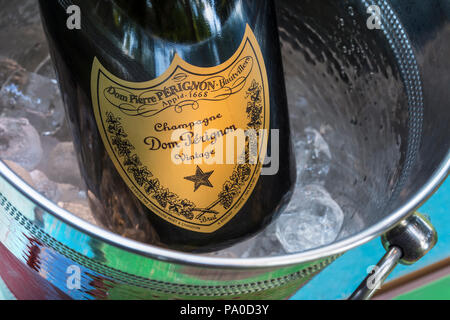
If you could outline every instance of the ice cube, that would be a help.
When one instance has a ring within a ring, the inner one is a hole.
[[[286,252],[280,242],[276,235],[276,221],[267,227],[255,237],[250,248],[245,252],[245,257],[267,257],[285,254]]]
[[[5,164],[17,175],[24,181],[29,185],[34,188],[34,184],[33,180],[28,171],[18,164],[14,162],[8,160],[4,160]]]
[[[276,229],[275,221],[267,227],[256,235],[244,241],[238,243],[228,248],[215,252],[209,254],[209,255],[222,257],[237,258],[242,258],[265,257],[280,255],[284,254],[286,252],[279,241],[275,233]]]
[[[257,237],[257,236],[238,243],[230,247],[217,251],[205,254],[211,256],[221,257],[232,258],[245,258],[249,257],[251,249],[252,249]]]
[[[88,202],[86,192],[73,185],[61,183],[57,183],[49,179],[46,174],[39,170],[33,170],[30,174],[32,181],[32,186],[46,197],[56,203],[58,202],[67,203],[75,203],[82,204],[88,207]]]
[[[17,62],[11,59],[4,57],[0,56],[0,88],[7,82],[14,73],[20,70],[24,70]]]
[[[38,66],[35,71],[35,73],[50,79],[56,79],[56,75],[53,63],[50,57],[50,55],[48,55]]]
[[[81,190],[77,187],[69,184],[65,184],[63,183],[61,184],[57,184],[59,195],[58,201],[66,202],[79,203],[80,203],[88,205],[88,202],[86,192],[83,190]]]
[[[48,54],[48,47],[47,43],[40,19],[38,1],[32,0],[22,0],[18,1],[0,0],[0,41],[3,45],[0,46],[0,55],[6,56],[13,59],[30,71],[34,71],[36,67]]]
[[[297,187],[289,205],[286,210],[279,218],[276,223],[276,235],[285,250],[290,253],[299,252],[331,243],[337,238],[342,227],[344,218],[344,214],[339,205],[333,199],[326,189],[319,185],[307,185],[309,186]]]
[[[56,145],[49,155],[46,164],[45,172],[50,179],[56,182],[61,183],[70,184],[77,187],[81,188],[85,187],[80,173],[76,155],[73,144],[72,142],[61,142]]]
[[[38,131],[41,135],[54,135],[62,128],[65,122],[65,114],[63,105],[56,80],[47,78],[38,74],[19,69],[14,72],[2,86],[0,92],[0,109],[2,116],[13,117],[15,118],[20,117],[27,118],[30,122]]]
[[[72,213],[78,217],[92,224],[99,226],[101,226],[101,225],[95,218],[90,209],[87,205],[79,203],[63,202],[59,202],[58,205],[64,209]]]
[[[0,158],[6,160],[10,160],[18,164],[27,170],[32,171],[41,161],[43,154],[41,146],[40,137],[37,131],[30,124],[28,120],[23,118],[18,118],[18,119],[6,117],[0,117]]]
[[[35,189],[45,196],[48,199],[54,201],[58,201],[60,197],[60,193],[58,187],[56,183],[48,179],[48,178],[43,172],[38,170],[35,170],[30,173],[30,175],[33,180],[33,182]]]
[[[326,177],[329,173],[332,156],[328,145],[320,133],[316,130],[312,128],[306,128],[303,134],[297,134],[295,137],[295,148],[297,167],[297,181],[303,185],[314,184],[324,184]]]

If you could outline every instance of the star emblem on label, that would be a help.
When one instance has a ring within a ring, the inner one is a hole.
[[[194,188],[194,192],[196,192],[200,187],[201,186],[213,187],[213,186],[209,180],[210,176],[215,172],[213,171],[212,171],[204,173],[201,168],[197,166],[195,175],[191,176],[183,177],[187,180],[195,183]]]

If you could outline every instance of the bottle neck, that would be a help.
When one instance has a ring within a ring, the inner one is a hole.
[[[176,43],[196,43],[219,34],[230,15],[237,6],[243,0],[197,0],[193,1],[187,0],[133,0],[91,1],[73,0],[74,4],[79,1],[97,19],[110,30],[112,28],[121,32],[125,27],[131,30],[139,30],[164,40]]]

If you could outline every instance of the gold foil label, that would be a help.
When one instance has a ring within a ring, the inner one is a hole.
[[[259,178],[266,150],[270,113],[268,79],[261,51],[254,35],[247,24],[243,41],[233,56],[226,62],[214,67],[204,68],[191,65],[176,54],[168,70],[157,78],[150,81],[137,83],[122,80],[107,71],[96,57],[93,64],[91,83],[92,99],[95,117],[105,147],[118,172],[128,186],[146,207],[163,219],[179,227],[197,232],[210,233],[219,229],[234,217],[248,200]],[[252,135],[258,142],[256,151],[249,151],[249,142]],[[240,148],[237,142],[245,131],[245,145]]]

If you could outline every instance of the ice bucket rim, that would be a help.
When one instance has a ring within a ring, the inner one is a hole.
[[[404,204],[393,211],[383,219],[374,225],[356,234],[328,245],[309,250],[303,252],[270,257],[246,258],[232,258],[214,257],[176,251],[138,242],[124,237],[94,225],[74,215],[46,198],[30,186],[10,169],[4,162],[0,159],[0,175],[10,183],[14,188],[31,201],[58,219],[83,233],[113,246],[149,258],[170,263],[212,268],[251,269],[274,267],[285,267],[305,263],[340,254],[363,244],[379,236],[394,226],[413,212],[436,190],[449,174],[450,166],[450,149],[444,159],[425,184]]]

